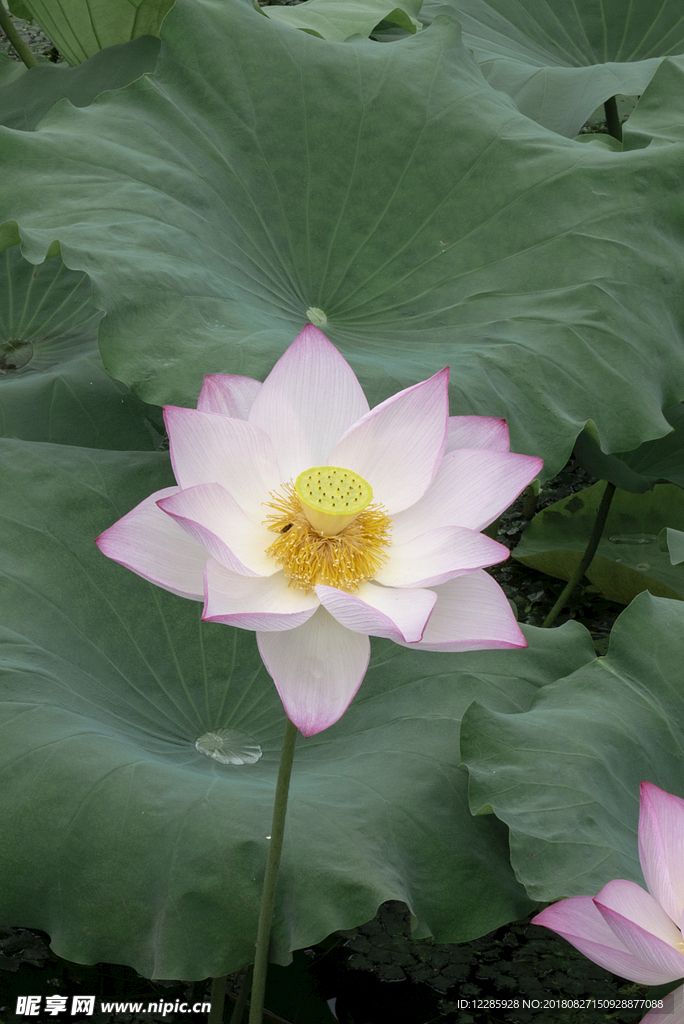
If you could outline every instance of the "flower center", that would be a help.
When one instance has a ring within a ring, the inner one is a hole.
[[[324,466],[309,469],[300,474],[295,481],[294,487],[305,515],[314,529],[324,536],[333,536],[339,534],[344,528],[352,523],[357,517],[372,501],[373,493],[371,486],[361,477],[349,470],[332,466]]]
[[[275,510],[265,519],[264,526],[278,535],[267,550],[284,570],[290,585],[308,591],[318,584],[329,585],[348,592],[356,591],[360,583],[373,578],[386,559],[385,549],[390,545],[391,520],[381,505],[370,505],[373,495],[371,486],[359,475],[341,467],[323,466],[309,469],[300,474],[294,483],[284,484],[284,494],[273,493],[267,507]]]

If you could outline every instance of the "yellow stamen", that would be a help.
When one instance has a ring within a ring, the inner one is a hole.
[[[290,585],[308,592],[319,583],[349,592],[357,590],[360,583],[373,578],[387,558],[385,550],[390,544],[391,520],[380,505],[367,506],[354,513],[353,520],[334,535],[324,535],[311,524],[307,514],[311,509],[305,509],[292,483],[283,485],[284,494],[273,493],[267,507],[275,510],[266,517],[264,525],[278,536],[267,550],[284,570]]]

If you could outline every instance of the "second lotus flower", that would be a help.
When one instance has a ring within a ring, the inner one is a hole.
[[[307,737],[329,727],[343,715],[364,678],[370,654],[369,636],[386,637],[406,647],[438,652],[527,646],[502,590],[483,569],[508,557],[508,549],[481,533],[541,470],[540,458],[510,453],[506,421],[479,417],[448,417],[448,368],[370,408],[351,367],[316,327],[307,325],[263,382],[231,375],[206,376],[196,410],[169,406],[164,412],[177,486],[154,493],[97,538],[102,553],[175,594],[204,602],[203,619],[256,631],[259,650],[290,718]]]
[[[684,978],[684,800],[666,792],[647,781],[640,785],[639,857],[648,892],[632,881],[621,879],[608,882],[595,897],[585,896],[572,897],[551,905],[533,919],[531,923],[545,926],[561,935],[591,960],[619,976],[646,985],[659,985]],[[684,1024],[684,999],[681,987],[669,997],[673,1005],[672,1013],[656,1008],[647,1014],[641,1024]]]

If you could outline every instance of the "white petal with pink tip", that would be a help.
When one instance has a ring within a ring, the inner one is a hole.
[[[684,976],[684,955],[675,945],[683,940],[680,932],[654,898],[635,883],[625,880],[615,880],[608,883],[594,899],[595,905],[624,946],[645,964],[663,975],[663,980],[675,980]]]
[[[395,536],[404,542],[429,530],[447,525],[459,525],[478,531],[483,529],[497,518],[538,474],[543,464],[539,458],[499,451],[462,449],[445,456],[430,487],[424,497],[410,508],[396,516],[394,523]]]
[[[273,558],[266,554],[266,549],[273,539],[273,535],[263,525],[256,523],[245,514],[232,496],[219,484],[205,484],[185,489],[158,502],[159,507],[178,522],[197,542],[205,547],[207,552],[232,571],[251,576],[269,576],[274,574],[278,568]]]
[[[258,523],[264,519],[263,503],[266,496],[282,482],[271,441],[262,431],[247,422],[218,414],[167,406],[163,412],[169,435],[171,459],[175,475],[182,489],[208,483],[219,483],[232,494],[246,513]]]
[[[203,581],[204,567],[209,553],[182,529],[183,528],[157,507],[156,501],[178,493],[179,487],[169,487],[152,494],[97,538],[96,543],[103,554],[157,585],[179,596],[202,601],[204,589]]]
[[[302,627],[286,632],[257,632],[257,640],[261,656],[275,683],[288,716],[306,737],[311,736],[329,727],[343,715],[360,686],[366,671],[370,655],[370,643],[368,636],[345,629],[324,608],[320,608]]]
[[[289,588],[282,572],[270,577],[248,577],[231,571],[214,559],[209,557],[205,570],[205,605],[202,617],[206,621],[220,622],[246,629],[270,631],[293,630],[307,621],[319,606],[320,602],[314,593],[306,594],[301,590]]]
[[[261,382],[242,376],[223,374],[215,374],[205,376],[198,400],[197,408],[199,411],[212,412],[235,418],[246,420],[257,393],[262,386]]]
[[[433,592],[419,589],[401,590],[383,587],[364,582],[354,594],[349,594],[332,587],[317,586],[315,590],[322,603],[340,624],[353,631],[390,639],[410,642],[420,640],[427,621],[435,605],[437,598]]]
[[[587,957],[600,966],[620,976],[639,983],[651,985],[661,984],[673,979],[642,960],[629,950],[610,926],[589,896],[567,898],[548,907],[532,919],[531,923],[547,927],[563,937]]]
[[[483,534],[465,528],[448,526],[439,528],[413,538],[407,543],[393,543],[388,552],[388,561],[377,571],[375,580],[387,587],[416,587],[437,586],[456,576],[503,561],[509,556],[509,549]],[[401,529],[397,532],[401,540]]]
[[[446,453],[462,448],[469,449],[484,449],[508,451],[510,447],[509,431],[505,420],[478,416],[454,416],[449,418]]]
[[[504,594],[494,579],[483,570],[477,570],[471,573],[451,580],[435,589],[438,599],[434,610],[429,619],[421,641],[410,646],[421,650],[444,651],[464,651],[482,649],[523,648],[527,645]]]
[[[649,891],[678,927],[682,927],[682,915],[684,908],[684,800],[666,792],[647,782],[642,782],[640,789],[639,854],[643,872]]]
[[[326,464],[341,466],[361,475],[373,488],[374,501],[381,503],[391,515],[413,504],[424,494],[433,477],[443,453],[446,440],[448,412],[448,370],[444,369],[429,379],[400,392],[374,408],[349,430],[329,453]]]
[[[249,413],[249,421],[264,430],[273,441],[283,480],[293,479],[307,468],[328,463],[328,452],[342,434],[368,410],[368,403],[352,369],[319,329],[309,323],[276,364],[257,395]]]

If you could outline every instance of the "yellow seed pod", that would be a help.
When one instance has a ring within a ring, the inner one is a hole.
[[[371,503],[373,496],[372,488],[365,479],[348,469],[332,466],[320,466],[308,469],[301,473],[295,481],[295,491],[302,505],[302,509],[313,529],[323,536],[334,536],[351,524],[364,509]]]

